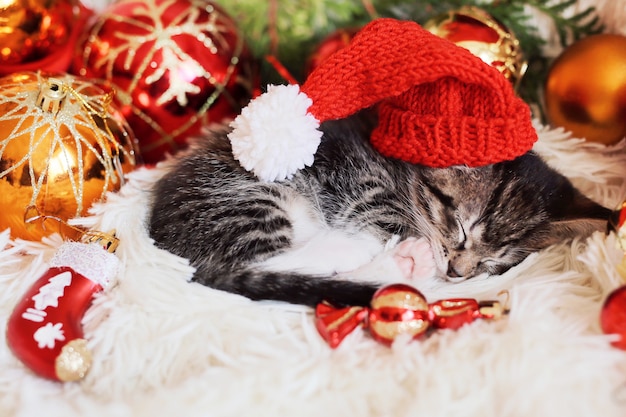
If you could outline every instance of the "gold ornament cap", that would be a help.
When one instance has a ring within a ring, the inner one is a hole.
[[[43,111],[54,114],[56,115],[59,111],[66,95],[66,88],[62,80],[54,78],[49,78],[47,81],[42,83],[37,100],[37,104]]]

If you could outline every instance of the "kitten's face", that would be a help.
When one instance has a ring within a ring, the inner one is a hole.
[[[512,213],[503,217],[485,217],[484,213],[489,208],[480,200],[458,205],[445,205],[435,201],[434,208],[437,227],[433,227],[431,241],[437,265],[442,275],[450,281],[457,282],[486,273],[490,275],[500,274],[521,262],[527,255],[537,249],[537,238],[533,230],[536,225],[530,224],[530,219],[519,219],[519,214]],[[528,227],[521,230],[518,226],[526,220],[529,221]]]
[[[449,281],[458,282],[483,274],[496,275],[501,274],[522,261],[530,253],[536,250],[532,231],[529,229],[524,240],[508,239],[509,235],[506,231],[510,224],[505,221],[500,223],[481,218],[475,214],[466,214],[463,210],[449,208],[446,215],[447,222],[442,224],[438,232],[433,235],[431,243],[434,248],[436,262],[441,272]],[[503,233],[494,233],[495,226],[497,231]]]
[[[422,179],[426,186],[422,185],[419,190],[420,199],[427,207],[423,217],[428,224],[423,226],[430,241],[440,274],[454,283],[486,273],[490,275],[501,274],[522,261],[531,253],[576,236],[585,237],[594,231],[606,228],[606,219],[602,218],[606,210],[575,191],[569,182],[560,180],[561,176],[546,168],[540,174],[536,174],[538,160],[528,157],[514,163],[475,169],[461,168],[437,169],[424,171]]]

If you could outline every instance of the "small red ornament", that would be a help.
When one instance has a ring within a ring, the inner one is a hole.
[[[607,334],[615,334],[620,335],[620,339],[613,342],[612,345],[620,349],[626,350],[626,286],[621,286],[611,292],[605,301],[601,311],[600,320],[603,332]]]
[[[388,346],[400,335],[407,335],[414,339],[421,338],[430,328],[449,329],[456,329],[477,319],[499,319],[506,312],[498,301],[477,302],[473,299],[464,298],[441,300],[428,305],[426,298],[416,289],[406,284],[394,284],[379,289],[373,296],[370,307],[353,307],[335,308],[327,303],[320,303],[316,309],[316,327],[321,336],[327,341],[332,348],[336,348],[346,336],[359,326],[368,328],[374,339]]]
[[[316,47],[313,52],[309,57],[305,65],[305,73],[307,76],[323,61],[336,52],[342,49],[349,44],[352,39],[358,32],[361,28],[343,28],[345,29],[340,29],[332,33],[322,40]]]
[[[29,71],[64,72],[68,70],[73,57],[74,47],[85,23],[91,15],[90,11],[79,3],[71,0],[30,0],[3,2],[0,6],[0,75],[8,75],[16,72]]]
[[[119,264],[118,258],[112,252],[117,244],[109,240],[105,247],[98,240],[94,243],[66,242],[58,250],[50,263],[50,268],[29,289],[14,309],[9,319],[7,327],[7,343],[14,355],[38,375],[52,380],[68,382],[82,379],[91,366],[91,354],[86,345],[82,330],[81,321],[95,293],[103,290],[116,272]]]
[[[154,163],[164,159],[167,153],[174,153],[186,147],[188,138],[198,133],[203,126],[228,121],[236,116],[252,96],[257,82],[250,56],[234,21],[216,5],[206,0],[118,0],[99,16],[79,45],[78,52],[72,71],[86,77],[103,79],[111,83],[117,92],[116,99],[123,114],[136,135],[144,162]]]

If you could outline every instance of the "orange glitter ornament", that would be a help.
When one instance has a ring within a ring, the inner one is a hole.
[[[599,34],[587,37],[569,46],[552,64],[545,83],[545,93],[546,115],[553,125],[562,127],[571,132],[576,137],[583,138],[589,141],[608,145],[613,144],[626,137],[626,36],[610,34]]]

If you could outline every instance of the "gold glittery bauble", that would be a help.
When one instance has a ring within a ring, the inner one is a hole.
[[[500,71],[513,85],[517,86],[527,69],[527,63],[525,59],[518,40],[513,32],[487,12],[477,7],[466,6],[457,10],[453,10],[435,17],[425,23],[424,28],[436,35],[451,41],[457,45],[467,49],[486,63]]]
[[[545,83],[545,94],[546,114],[551,124],[562,127],[571,132],[575,137],[584,138],[590,141],[605,144],[614,144],[626,136],[626,37],[612,34],[600,34],[587,37],[569,46],[555,61],[551,67]]]
[[[55,231],[68,235],[71,229],[62,226],[68,219],[85,214],[92,203],[102,199],[107,191],[120,189],[125,174],[135,167],[134,139],[124,120],[111,104],[112,92],[88,80],[64,74],[50,75],[28,72],[23,72],[0,78],[0,230],[11,228],[11,237],[36,240]]]

